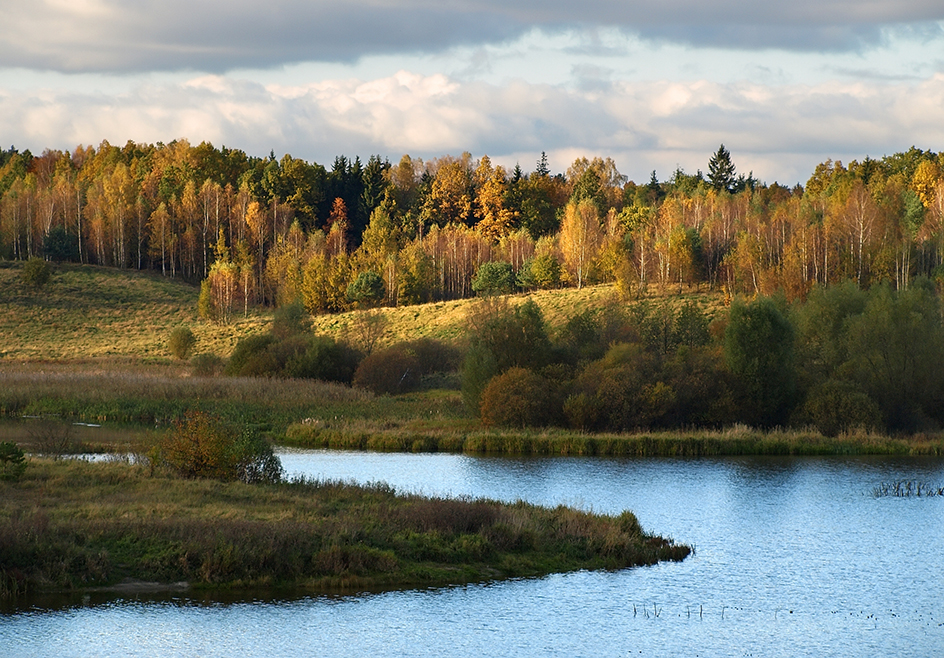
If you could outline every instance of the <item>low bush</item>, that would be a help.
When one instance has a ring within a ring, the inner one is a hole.
[[[183,477],[228,480],[238,480],[249,483],[276,482],[281,479],[282,471],[281,463],[265,440],[248,431],[241,431],[216,417],[202,412],[188,412],[184,419],[177,422],[160,444],[159,457]]]
[[[515,275],[511,264],[506,262],[493,262],[489,261],[481,264],[472,280],[472,289],[480,296],[498,295],[511,293],[515,287]]]
[[[354,386],[366,389],[378,394],[396,394],[415,390],[419,384],[422,372],[422,366],[416,355],[404,343],[372,353],[361,362],[354,374],[353,381]]]
[[[833,437],[843,432],[857,429],[872,430],[882,428],[881,410],[874,400],[852,383],[833,380],[829,380],[811,389],[795,420],[796,424],[812,424],[825,436]]]
[[[196,338],[191,330],[187,327],[177,327],[171,331],[168,341],[168,349],[172,356],[180,360],[187,360],[196,344]]]
[[[23,283],[37,287],[42,287],[48,282],[51,276],[51,268],[48,262],[41,258],[37,257],[32,257],[24,264],[21,275],[21,279]]]
[[[560,407],[549,390],[548,381],[532,371],[516,367],[508,370],[492,379],[481,393],[480,414],[483,424],[487,426],[525,427],[537,427],[551,425],[558,415],[555,410]]]
[[[14,442],[0,442],[0,480],[10,481],[19,479],[26,470],[26,460],[24,452]]]
[[[209,377],[216,376],[223,372],[225,364],[222,358],[215,354],[209,353],[200,353],[192,357],[190,361],[191,368],[194,375],[204,377]]]

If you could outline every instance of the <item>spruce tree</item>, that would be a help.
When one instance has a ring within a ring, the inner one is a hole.
[[[731,159],[730,154],[722,143],[718,150],[709,160],[708,179],[713,188],[720,192],[723,191],[732,192],[736,181],[735,176],[735,167]]]

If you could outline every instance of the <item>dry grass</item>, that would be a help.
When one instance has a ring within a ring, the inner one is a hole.
[[[251,315],[248,319],[240,318],[230,326],[222,327],[199,321],[196,310],[199,288],[182,281],[144,272],[113,270],[89,266],[62,265],[57,268],[50,282],[40,290],[20,283],[20,269],[13,267],[0,268],[0,343],[0,360],[76,360],[133,358],[137,360],[170,361],[167,343],[170,332],[181,325],[191,327],[197,339],[196,351],[229,355],[239,337],[260,330],[268,321],[267,316]]]
[[[296,482],[264,486],[148,475],[147,468],[121,463],[89,463],[33,459],[19,482],[0,482],[0,555],[0,598],[34,590],[69,589],[113,584],[126,578],[165,582],[187,581],[205,586],[300,585],[318,588],[435,585],[499,577],[535,575],[578,569],[617,568],[686,558],[690,548],[643,533],[631,512],[614,517],[567,509],[399,495],[386,485],[360,486],[328,482]]]
[[[696,289],[686,288],[682,294],[677,294],[677,287],[662,292],[652,285],[645,295],[633,300],[622,299],[613,283],[577,289],[541,290],[526,294],[509,295],[505,299],[512,305],[519,305],[530,299],[539,306],[549,327],[559,327],[581,312],[613,305],[626,307],[638,301],[657,303],[664,301],[676,306],[691,300],[696,302],[711,320],[724,313],[724,297],[719,293],[711,293]],[[378,345],[383,346],[424,337],[448,341],[463,341],[471,313],[480,300],[473,298],[378,310],[386,320],[386,329]],[[355,319],[361,311],[313,317],[313,328],[317,332],[340,337],[349,337],[356,343]]]
[[[218,325],[200,320],[196,313],[199,286],[153,273],[61,264],[46,287],[37,290],[20,283],[20,266],[8,264],[0,270],[0,361],[90,361],[109,367],[118,362],[124,369],[129,361],[175,367],[166,343],[172,330],[183,325],[191,328],[197,340],[194,353],[212,353],[227,359],[240,338],[269,329],[273,312],[266,310],[253,311],[245,318],[238,315],[230,325]],[[479,302],[474,298],[377,310],[384,318],[385,330],[377,347],[425,337],[451,342],[463,342],[470,310]],[[579,312],[612,304],[624,305],[612,283],[578,289],[571,288],[507,296],[511,305],[534,299],[551,327],[559,326]],[[356,320],[364,310],[313,317],[313,331],[359,344]],[[675,304],[692,298],[713,318],[724,305],[720,294],[688,290],[679,296],[676,289],[661,291],[651,286],[644,297],[655,302],[663,298]]]

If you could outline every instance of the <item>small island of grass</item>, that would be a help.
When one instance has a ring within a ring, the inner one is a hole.
[[[483,500],[456,500],[399,494],[386,485],[359,486],[334,482],[292,481],[264,484],[186,478],[124,462],[89,463],[85,461],[33,458],[20,480],[0,482],[0,590],[7,597],[32,591],[57,591],[108,587],[132,580],[173,584],[185,581],[193,588],[286,587],[325,591],[348,591],[355,588],[432,586],[587,569],[616,569],[686,558],[691,548],[644,532],[631,511],[612,517],[561,507],[550,509],[520,502],[512,504]]]

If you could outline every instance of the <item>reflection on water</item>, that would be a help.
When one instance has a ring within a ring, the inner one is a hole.
[[[288,473],[316,478],[388,482],[403,491],[572,505],[608,514],[633,509],[645,528],[696,546],[696,554],[684,562],[618,572],[587,572],[423,591],[365,593],[346,597],[273,595],[235,600],[164,596],[46,600],[0,616],[0,649],[9,656],[428,656],[822,655],[939,655],[944,642],[944,498],[875,498],[873,489],[886,481],[914,480],[944,486],[944,460],[869,458],[757,458],[702,460],[631,460],[584,458],[495,458],[448,455],[377,454],[321,451],[286,451],[280,454]]]

